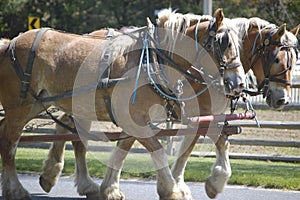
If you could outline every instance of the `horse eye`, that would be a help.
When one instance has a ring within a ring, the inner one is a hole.
[[[279,63],[279,59],[277,58],[275,58],[274,62],[277,63]]]
[[[232,47],[232,43],[229,43],[228,48],[231,48]]]

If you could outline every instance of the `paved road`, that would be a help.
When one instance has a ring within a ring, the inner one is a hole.
[[[76,192],[73,181],[73,178],[60,178],[58,185],[55,186],[49,194],[43,192],[39,185],[37,176],[19,175],[20,179],[25,188],[32,194],[33,200],[80,200],[85,198],[80,196]],[[227,186],[224,192],[216,197],[217,200],[300,200],[300,192],[290,191],[271,190],[259,189],[252,188],[240,186]],[[121,181],[120,186],[126,197],[126,200],[157,200],[159,199],[156,193],[156,183],[152,181],[151,182],[133,181]],[[193,196],[195,200],[206,200],[210,199],[206,196],[204,189],[204,183],[188,183],[191,189]],[[100,184],[102,180],[95,180]],[[3,199],[0,195],[1,200]],[[0,188],[1,194],[2,192]]]

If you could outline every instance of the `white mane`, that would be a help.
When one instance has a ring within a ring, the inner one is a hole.
[[[243,38],[243,37],[247,35],[248,33],[249,28],[254,27],[258,27],[259,30],[269,27],[270,28],[274,28],[277,26],[265,20],[255,17],[251,18],[235,18],[230,20],[232,25],[235,26],[238,31],[238,35],[241,41]]]
[[[213,17],[208,15],[197,15],[190,13],[185,14],[177,13],[171,9],[170,8],[168,9],[164,9],[159,12],[158,15],[157,23],[158,27],[168,29],[168,30],[164,36],[161,40],[160,43],[166,47],[170,52],[175,48],[175,44],[174,41],[179,37],[186,33],[187,28],[199,22],[209,21],[213,19]],[[230,33],[233,38],[234,42],[238,49],[240,48],[240,40],[238,36],[239,31],[236,26],[233,26],[231,20],[227,18],[226,17],[223,21],[223,25],[233,31]],[[217,39],[222,37],[224,33],[222,34],[218,34],[216,35]]]
[[[200,22],[204,21],[208,21],[212,19],[212,17],[207,15],[203,15],[203,16],[190,13],[185,14],[177,13],[171,9],[169,8],[170,9],[165,9],[161,10],[158,14],[158,17],[156,22],[159,28],[164,28],[167,30],[166,31],[163,38],[162,37],[160,43],[166,47],[171,53],[175,47],[175,43],[174,41],[183,36],[186,32],[187,28],[194,24],[196,24],[199,20]]]
[[[191,26],[191,22],[194,21],[206,21],[212,19],[212,17],[207,15],[203,15],[203,16],[190,13],[185,14],[177,13],[169,8],[170,9],[164,9],[159,12],[158,15],[157,23],[159,27],[164,28],[168,28],[174,31],[185,33],[186,29]]]
[[[2,38],[0,41],[0,48],[5,47],[7,47],[8,43],[9,45],[10,40],[5,38]]]
[[[232,25],[234,25],[238,31],[238,35],[241,41],[243,38],[243,37],[247,35],[249,28],[254,27],[252,26],[258,27],[259,31],[264,28],[276,28],[277,26],[265,20],[261,19],[257,17],[252,17],[254,18],[235,18],[230,20]],[[287,31],[286,31],[283,37],[281,37],[281,43],[291,46],[296,46],[297,44],[297,38],[291,32]]]

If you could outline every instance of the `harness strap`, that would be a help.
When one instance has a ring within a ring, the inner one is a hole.
[[[98,84],[99,84],[104,88],[108,88],[109,86],[110,67],[110,64],[111,52],[109,48],[106,48],[102,56],[101,57],[99,64],[100,76],[98,80]],[[104,72],[103,70],[104,68]]]
[[[115,139],[108,139],[105,137],[100,137],[92,133],[90,133],[87,131],[82,127],[78,124],[77,123],[76,128],[73,128],[63,122],[55,117],[45,108],[45,112],[49,115],[52,120],[60,126],[74,134],[78,134],[78,130],[76,129],[80,129],[79,130],[80,135],[84,137],[90,139],[88,140],[98,141],[118,141],[126,139],[133,137],[131,136],[122,137]],[[74,121],[74,119],[71,115],[67,115],[71,118],[70,119]]]
[[[11,61],[13,65],[14,70],[21,81],[22,79],[23,81],[23,78],[24,74],[19,62],[17,58],[16,59],[15,48],[16,42],[19,36],[11,40],[9,47],[9,52]]]
[[[112,28],[108,28],[108,32],[106,36],[106,39],[111,39],[114,35],[114,29]]]
[[[33,65],[39,43],[41,40],[43,36],[46,31],[50,30],[50,28],[42,28],[37,34],[35,38],[34,42],[30,50],[29,56],[28,58],[27,65],[22,81],[21,93],[20,95],[21,99],[25,99],[26,98],[30,82]]]
[[[195,30],[195,42],[196,52],[198,52],[199,50],[198,44],[199,46],[198,41],[198,28],[201,21],[201,19],[199,19],[196,25]]]
[[[108,44],[108,48],[106,48],[102,56],[101,57],[99,64],[100,76],[98,81],[98,85],[100,85],[100,87],[106,89],[110,86],[109,83],[110,77],[110,65],[111,51]],[[111,99],[109,95],[108,94],[103,97],[106,107],[106,109],[112,122],[117,126],[118,126],[116,121],[112,112],[111,101]],[[113,29],[110,29],[109,28],[107,37],[112,37],[113,35]],[[102,72],[103,68],[105,70]]]
[[[78,134],[77,129],[75,128],[73,128],[63,122],[52,115],[47,109],[48,108],[44,108],[47,115],[50,116],[51,119],[57,124],[67,130],[74,134]],[[70,116],[70,117],[72,120],[74,119]]]
[[[104,100],[106,107],[107,111],[112,122],[113,122],[117,127],[118,125],[114,117],[112,110],[111,103],[111,99],[109,95],[105,95],[107,96],[104,96]]]

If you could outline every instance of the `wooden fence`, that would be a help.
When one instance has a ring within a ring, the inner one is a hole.
[[[283,147],[300,148],[300,140],[285,140],[287,141],[279,140],[253,139],[233,139],[229,138],[229,142],[233,145],[237,145],[260,146]],[[300,152],[298,156],[276,155],[271,155],[249,154],[242,154],[230,153],[230,158],[239,159],[265,160],[275,161],[296,162],[300,162]],[[284,130],[300,130],[300,119],[299,122],[293,122],[271,121],[260,121],[259,123],[261,128],[277,129],[278,131],[282,130],[282,134],[284,134]],[[251,128],[258,128],[256,122],[247,120],[240,121],[230,121],[228,125],[232,125]],[[206,139],[202,139],[198,142],[205,143],[209,143],[212,142]],[[213,157],[216,155],[213,153],[206,155],[208,157]],[[193,156],[197,156],[197,153],[194,153]]]
[[[286,147],[300,148],[300,140],[289,141],[275,140],[249,139],[230,139],[229,140],[232,145],[238,145],[261,146]],[[56,135],[50,134],[56,131],[52,128],[38,128],[30,133],[36,133],[35,139],[26,140],[26,139],[20,140],[24,143],[40,142],[41,141],[49,142],[57,140],[79,140],[78,135],[71,134],[67,137],[58,134]],[[300,156],[267,155],[237,154],[231,153],[229,158],[244,159],[264,160],[277,161],[300,162]],[[300,122],[292,122],[270,121],[260,121],[260,127],[263,128],[287,129],[294,130],[300,130]],[[238,126],[245,127],[257,127],[257,124],[252,120],[237,120],[235,121],[229,121],[229,127],[234,127]],[[37,144],[20,144],[21,147],[28,147],[49,148],[49,144],[45,145]],[[94,151],[112,151],[112,147],[93,147],[93,146],[88,149]],[[176,141],[176,137],[173,137],[172,141],[168,141],[168,148],[171,155],[170,149],[174,152],[177,150],[172,149],[172,143]],[[131,152],[136,153],[145,153],[148,152],[144,149],[132,149]],[[211,140],[201,138],[198,142],[201,143],[211,143]],[[117,138],[118,134],[116,131],[112,133],[106,133],[109,134],[113,134],[110,138]],[[213,157],[216,155],[213,153],[207,153],[204,157]],[[191,156],[203,156],[197,152],[193,152]],[[177,129],[171,131],[172,135],[176,135]],[[49,134],[49,138],[45,140],[45,133]],[[163,139],[167,140],[169,136],[164,136]],[[182,135],[188,134],[188,131],[185,132]],[[67,148],[72,149],[70,146]],[[41,133],[44,135],[39,135]]]

